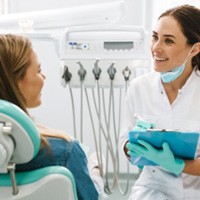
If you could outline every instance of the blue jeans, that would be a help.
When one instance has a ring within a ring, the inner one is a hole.
[[[29,162],[28,163],[16,165],[16,171],[29,171],[48,166],[63,166],[69,169],[72,173],[74,177],[76,185],[78,197],[79,200],[98,200],[98,194],[92,181],[89,174],[87,166],[87,160],[86,156],[84,152],[80,146],[78,141],[71,141],[69,142],[65,140],[58,138],[53,138],[49,137],[48,140],[50,148],[45,148],[39,151],[39,152],[36,157]]]

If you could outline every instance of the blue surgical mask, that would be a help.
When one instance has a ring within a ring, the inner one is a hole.
[[[188,61],[190,54],[194,47],[194,45],[193,45],[190,51],[187,56],[182,65],[179,66],[172,70],[165,72],[161,72],[160,75],[161,78],[164,83],[169,83],[174,80],[178,78],[181,75],[185,68],[186,62]]]
[[[164,83],[168,83],[174,80],[180,76],[184,70],[185,66],[185,63],[180,66],[170,71],[166,72],[161,72],[160,74],[161,78]]]

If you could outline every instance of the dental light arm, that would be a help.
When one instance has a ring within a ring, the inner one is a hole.
[[[77,25],[94,24],[114,23],[118,22],[124,18],[126,13],[126,3],[122,0],[118,0],[120,1],[101,3],[97,4],[80,6],[64,8],[60,9],[45,10],[28,12],[12,14],[1,15],[0,20],[0,29],[18,29],[19,26],[27,26],[27,22],[31,24],[29,25],[34,27],[32,28],[36,30],[41,29],[48,29],[65,27]]]

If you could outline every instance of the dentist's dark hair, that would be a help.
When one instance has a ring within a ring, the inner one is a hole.
[[[184,35],[187,39],[187,43],[191,45],[193,45],[198,42],[200,42],[200,9],[199,9],[196,7],[189,5],[182,5],[170,9],[160,15],[159,19],[166,16],[171,16],[179,23],[181,28]],[[192,60],[192,67],[194,68],[196,65],[199,71],[200,69],[200,53],[198,53]]]

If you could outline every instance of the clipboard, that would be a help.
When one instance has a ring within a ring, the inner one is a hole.
[[[167,142],[168,143],[170,148],[173,152],[175,156],[185,159],[194,159],[195,157],[200,133],[196,132],[179,131],[175,130],[168,130],[149,129],[145,130],[137,131],[139,130],[133,130],[129,132],[129,142],[133,143],[137,143],[137,140],[144,140],[148,142],[158,149],[161,149],[162,147],[163,142]],[[141,166],[148,165],[157,165],[157,164],[145,158],[136,156],[131,156],[131,163],[134,165],[143,165]]]

